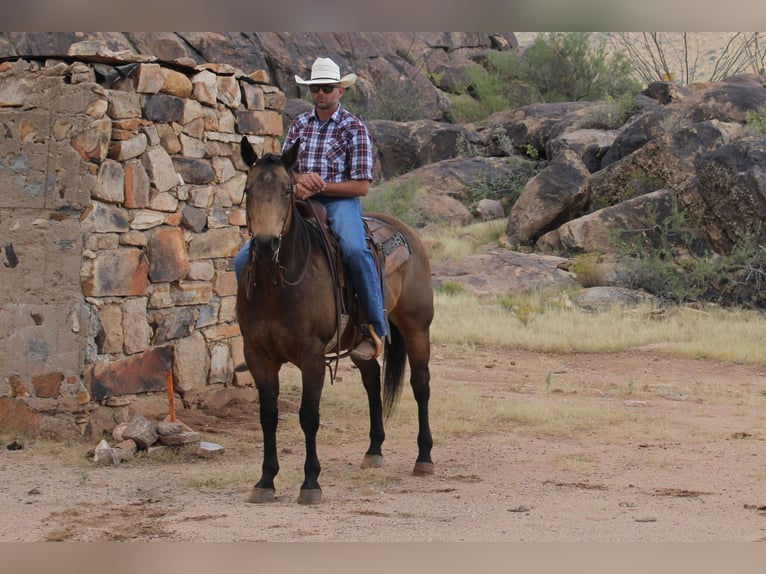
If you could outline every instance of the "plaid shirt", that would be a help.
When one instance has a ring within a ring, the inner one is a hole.
[[[302,113],[293,120],[282,147],[283,154],[300,136],[301,141],[296,171],[318,173],[326,182],[337,183],[345,181],[366,179],[372,181],[373,159],[372,152],[373,148],[372,139],[366,126],[362,121],[339,105],[338,109],[333,114],[326,122],[322,123],[316,115],[315,110]]]

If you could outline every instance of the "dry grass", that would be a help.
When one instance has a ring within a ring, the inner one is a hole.
[[[429,259],[433,262],[437,262],[449,260],[456,260],[475,253],[497,242],[503,234],[507,223],[505,219],[498,219],[493,221],[475,223],[464,226],[434,226],[423,231],[421,236],[428,249]]]
[[[517,303],[516,307],[528,310],[521,319],[514,309],[495,301],[477,298],[465,293],[449,295],[437,293],[435,300],[436,314],[432,330],[433,341],[443,344],[462,344],[507,347],[543,352],[615,352],[636,349],[648,349],[673,356],[706,358],[732,362],[766,363],[766,315],[756,311],[726,310],[713,307],[704,311],[680,307],[657,310],[648,306],[626,309],[618,306],[600,313],[593,313],[565,305],[559,296],[546,297],[533,293]]]

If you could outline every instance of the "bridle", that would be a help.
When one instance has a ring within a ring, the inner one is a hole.
[[[277,239],[276,246],[272,251],[270,259],[266,260],[260,259],[254,243],[254,237],[252,232],[249,212],[246,208],[246,226],[251,235],[248,256],[250,264],[246,268],[244,277],[247,287],[248,301],[251,297],[252,289],[256,284],[255,277],[253,270],[257,262],[275,264],[277,271],[274,283],[283,286],[297,286],[302,282],[306,274],[311,254],[311,240],[308,233],[299,234],[304,238],[306,255],[300,270],[295,279],[288,279],[286,275],[287,269],[279,259],[283,240],[295,221],[305,226],[306,224],[301,216],[296,216],[297,209],[295,203],[294,185],[291,178],[289,178],[289,186],[286,192],[290,197],[290,202],[283,219],[280,233]],[[243,191],[243,201],[248,194],[247,186]]]

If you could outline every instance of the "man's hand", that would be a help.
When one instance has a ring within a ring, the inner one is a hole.
[[[295,185],[295,194],[298,199],[304,200],[318,193],[320,193],[325,189],[326,184],[322,178],[316,173],[303,173],[294,175]]]

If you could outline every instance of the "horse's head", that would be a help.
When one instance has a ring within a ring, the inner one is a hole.
[[[253,246],[259,259],[276,259],[282,237],[288,229],[291,222],[293,201],[293,188],[289,170],[296,161],[300,142],[298,141],[281,156],[269,153],[259,158],[247,138],[243,137],[241,141],[241,157],[249,167],[244,193],[246,202],[246,211],[249,230],[252,236]]]

